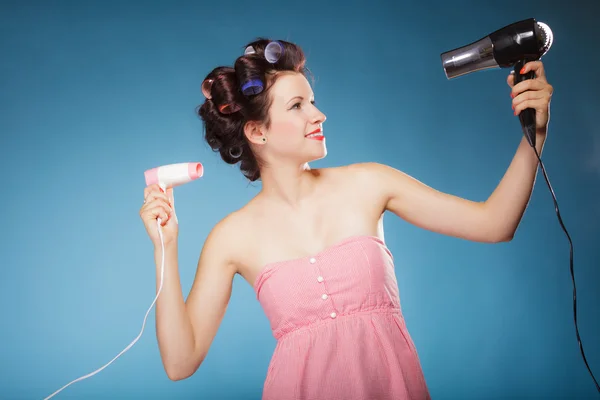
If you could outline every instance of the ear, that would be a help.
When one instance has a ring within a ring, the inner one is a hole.
[[[264,142],[263,140],[264,134],[262,125],[258,122],[254,121],[248,121],[244,126],[244,132],[249,142],[255,144],[263,144]]]

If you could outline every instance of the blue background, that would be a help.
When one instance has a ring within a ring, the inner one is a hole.
[[[544,60],[550,83],[554,86],[549,137],[542,156],[574,244],[579,326],[589,364],[600,379],[600,268],[600,138],[597,117],[600,109],[597,42],[598,2],[494,2],[495,6],[476,2],[300,2],[66,2],[1,2],[0,7],[0,165],[4,178],[0,207],[3,211],[0,352],[0,398],[41,398],[106,364],[138,335],[144,315],[156,295],[153,250],[138,214],[143,198],[143,170],[164,164],[200,160],[205,166],[205,178],[175,190],[180,226],[180,268],[183,289],[187,297],[203,241],[214,224],[257,194],[261,183],[247,184],[236,166],[227,165],[203,142],[201,122],[193,111],[202,101],[200,80],[216,65],[231,65],[248,42],[259,36],[291,40],[304,47],[315,81],[317,103],[327,116],[328,156],[313,168],[368,161],[387,163],[440,190],[478,201],[485,200],[500,180],[521,139],[520,127],[512,112],[505,70],[487,71],[448,81],[440,65],[440,53],[473,41],[514,21],[534,17],[551,25],[556,41]],[[540,172],[529,208],[512,242],[495,245],[471,243],[418,229],[391,215],[385,217],[386,241],[394,254],[404,313],[434,399],[596,398],[597,392],[582,359],[574,331],[568,241],[557,220],[550,192]],[[230,305],[208,357],[197,373],[185,381],[170,382],[162,368],[155,335],[153,308],[140,341],[101,373],[66,388],[54,398],[145,398],[258,399],[276,340],[250,286],[237,276]]]

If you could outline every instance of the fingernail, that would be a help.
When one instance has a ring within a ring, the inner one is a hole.
[[[524,74],[526,71],[525,72],[525,67],[524,67],[520,70],[520,74]]]

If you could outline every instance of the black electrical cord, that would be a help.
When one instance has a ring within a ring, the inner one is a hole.
[[[597,388],[598,392],[600,392],[600,387],[590,368],[585,355],[578,328],[577,321],[577,309],[576,288],[573,264],[573,245],[569,234],[562,220],[559,209],[557,200],[553,189],[547,176],[543,163],[535,146],[531,146],[537,157],[546,182],[552,195],[558,220],[568,239],[570,247],[570,270],[573,286],[573,305],[575,328],[576,335],[580,350],[585,364]]]

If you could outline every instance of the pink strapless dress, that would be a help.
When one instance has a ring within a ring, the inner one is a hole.
[[[312,256],[269,264],[261,272],[255,282],[256,295],[268,318],[277,344],[269,366],[263,389],[263,400],[422,400],[430,397],[415,347],[406,327],[401,310],[392,254],[381,239],[371,236],[355,236],[346,239]]]

